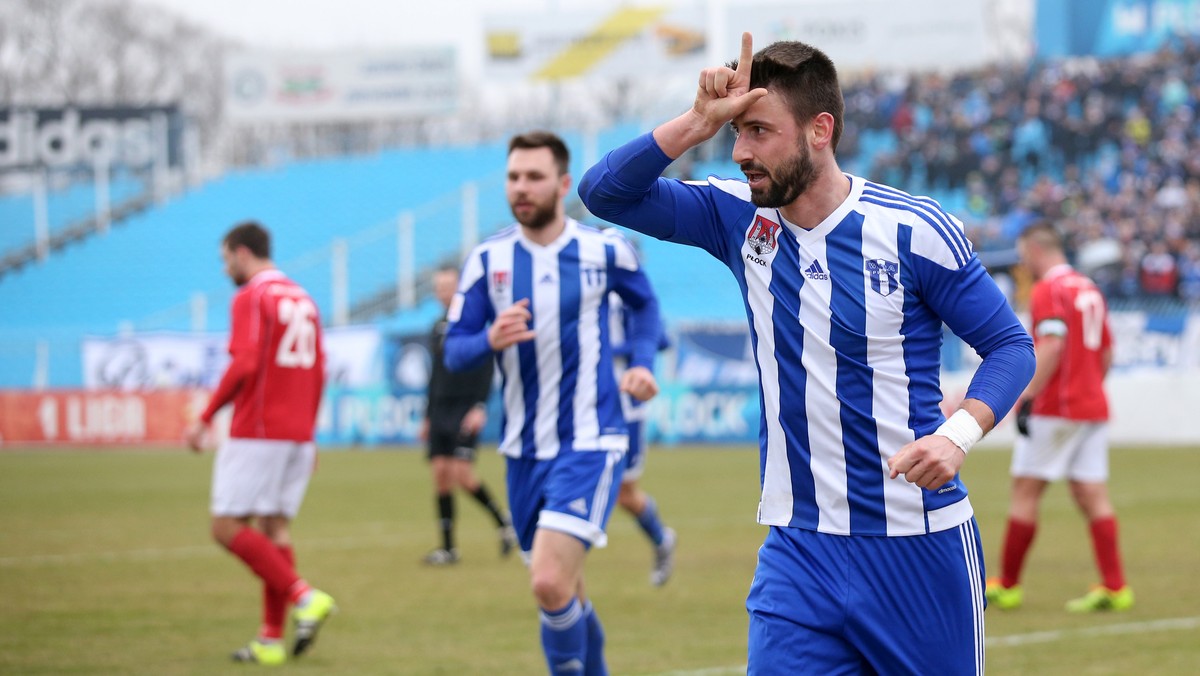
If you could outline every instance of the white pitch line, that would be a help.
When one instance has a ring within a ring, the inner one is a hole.
[[[1134,634],[1176,630],[1186,630],[1200,628],[1200,615],[1191,617],[1173,618],[1140,622],[1089,627],[1080,629],[1047,631],[989,638],[986,643],[990,647],[1007,647],[1052,642],[1068,638]]]
[[[1056,642],[1064,639],[1160,632],[1165,631],[1200,629],[1200,616],[1194,616],[1090,627],[1080,629],[1047,631],[987,638],[986,645],[991,648],[1014,647],[1035,644]],[[692,670],[678,670],[657,673],[652,676],[743,676],[746,672],[746,665],[713,667]]]

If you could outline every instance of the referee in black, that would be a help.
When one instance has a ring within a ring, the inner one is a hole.
[[[508,556],[516,546],[516,538],[508,514],[498,507],[486,487],[476,475],[473,468],[478,437],[487,420],[486,405],[493,377],[493,366],[490,359],[474,370],[456,373],[448,371],[443,362],[443,348],[448,322],[444,315],[433,327],[430,338],[432,365],[428,387],[426,416],[421,432],[422,439],[426,441],[436,495],[437,510],[443,545],[429,552],[422,561],[429,565],[442,566],[455,564],[461,558],[454,542],[454,490],[457,486],[472,496],[495,520],[499,534],[501,556]],[[447,310],[457,290],[459,275],[457,268],[447,266],[435,271],[433,278],[434,295]]]

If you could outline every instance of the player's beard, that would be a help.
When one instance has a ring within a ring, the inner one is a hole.
[[[248,281],[249,277],[243,270],[237,267],[232,267],[228,272],[228,276],[235,287],[241,287]]]
[[[524,227],[534,231],[539,231],[545,228],[554,221],[557,213],[557,198],[556,196],[545,202],[540,203],[532,198],[527,198],[522,201],[529,204],[534,208],[523,215],[517,213],[515,205],[510,205],[515,219]]]
[[[746,162],[741,165],[742,172],[751,171],[760,172],[767,176],[770,185],[764,190],[751,189],[751,202],[759,207],[779,208],[790,204],[803,195],[819,176],[819,172],[811,157],[809,149],[801,142],[798,152],[792,157],[782,162],[773,172],[754,162]]]

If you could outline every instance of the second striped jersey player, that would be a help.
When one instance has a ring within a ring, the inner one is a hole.
[[[459,291],[450,309],[444,359],[451,370],[459,370],[494,356],[502,376],[503,427],[500,450],[506,457],[506,477],[513,527],[530,567],[531,587],[540,611],[540,636],[549,671],[554,674],[607,674],[603,650],[604,634],[597,612],[585,594],[583,571],[587,549],[606,544],[605,528],[617,498],[629,438],[618,395],[622,390],[643,401],[655,395],[658,387],[651,370],[660,324],[658,305],[631,245],[615,231],[602,232],[566,217],[563,200],[571,187],[568,148],[556,134],[538,131],[514,136],[509,145],[506,194],[517,224],[478,245],[464,265]],[[609,301],[611,293],[618,294],[632,316],[629,336],[630,364],[618,382],[614,374]]]

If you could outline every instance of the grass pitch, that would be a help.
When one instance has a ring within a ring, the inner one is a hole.
[[[229,663],[227,654],[253,636],[259,621],[259,585],[242,564],[209,541],[207,503],[212,455],[194,456],[183,451],[17,451],[0,452],[0,673],[113,673],[208,674],[254,669]],[[439,570],[417,563],[437,539],[428,469],[419,451],[325,451],[294,530],[300,573],[335,596],[341,609],[312,651],[287,669],[362,674],[544,674],[537,623],[524,569],[517,558],[500,560],[493,525],[470,499],[458,496],[460,565]],[[1196,534],[1200,449],[1118,449],[1112,454],[1112,492],[1118,509],[1127,575],[1137,594],[1136,608],[1124,613],[1084,617],[1066,614],[1061,606],[1096,580],[1087,531],[1062,486],[1053,487],[1044,504],[1042,525],[1026,570],[1026,606],[1017,612],[988,611],[988,673],[1195,674],[1200,667],[1200,545]],[[757,453],[748,449],[691,448],[653,451],[644,483],[681,539],[675,577],[661,590],[648,585],[652,551],[628,515],[616,512],[610,524],[610,547],[589,554],[587,583],[608,633],[607,653],[612,674],[695,676],[738,673],[745,660],[745,598],[764,530],[754,523],[758,489]],[[964,473],[983,533],[989,570],[996,565],[1006,509],[1008,452],[980,450],[971,454]],[[503,494],[502,459],[485,451],[477,467],[496,494]]]

